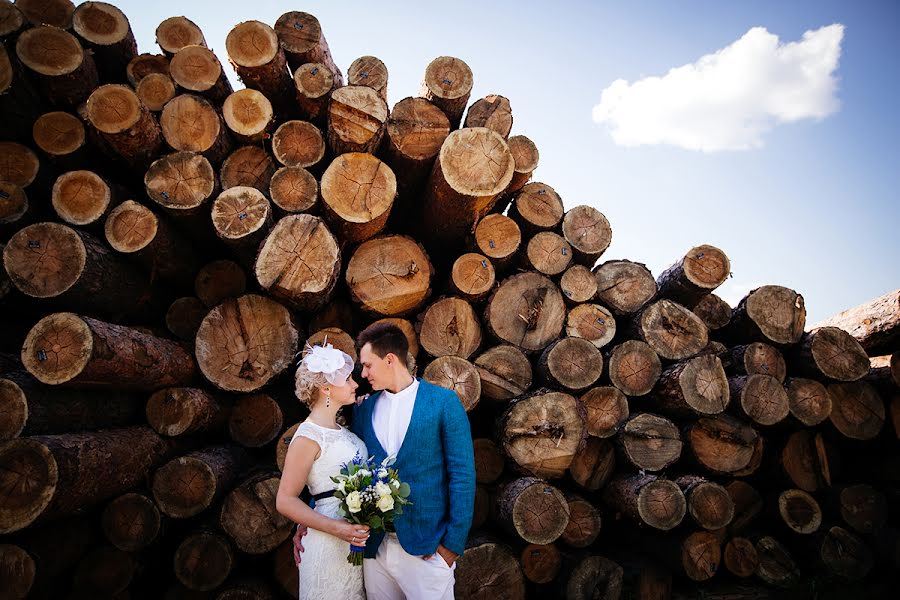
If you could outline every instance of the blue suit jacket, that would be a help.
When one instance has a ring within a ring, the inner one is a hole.
[[[455,553],[462,555],[473,517],[475,490],[475,474],[473,444],[467,415],[455,392],[429,383],[420,379],[410,423],[395,463],[401,481],[408,483],[411,489],[410,504],[403,507],[403,512],[394,522],[399,542],[406,552],[412,555],[434,554],[439,543]],[[360,405],[354,407],[352,430],[365,442],[370,456],[380,463],[388,455],[376,437],[372,423],[372,413],[382,392],[376,392]],[[365,557],[374,558],[384,535],[373,533],[366,544]]]

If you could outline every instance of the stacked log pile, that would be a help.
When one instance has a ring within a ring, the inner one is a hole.
[[[292,525],[273,506],[287,443],[305,413],[292,393],[293,364],[302,345],[327,340],[355,356],[353,337],[372,322],[393,321],[407,334],[417,375],[456,391],[471,420],[478,481],[473,529],[456,573],[457,598],[524,598],[809,597],[824,588],[886,594],[900,566],[900,316],[896,292],[807,332],[803,296],[778,284],[754,289],[733,308],[714,293],[732,272],[727,254],[708,243],[673,253],[673,265],[656,277],[641,263],[606,256],[613,232],[605,216],[591,205],[567,206],[551,185],[531,179],[539,161],[536,144],[513,128],[513,101],[497,94],[472,99],[473,73],[461,58],[442,56],[424,64],[421,91],[390,104],[387,66],[373,55],[358,58],[344,71],[336,64],[318,19],[304,12],[286,12],[273,25],[251,20],[235,25],[218,57],[197,25],[186,17],[167,18],[156,30],[160,53],[139,54],[125,13],[103,2],[0,0],[0,250],[0,327],[0,585],[4,597],[296,598],[298,582],[289,539]],[[231,62],[246,89],[233,90],[222,68]]]

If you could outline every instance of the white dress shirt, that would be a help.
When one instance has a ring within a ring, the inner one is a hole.
[[[419,385],[419,380],[414,378],[410,385],[396,393],[392,393],[384,389],[379,396],[373,411],[372,423],[374,431],[378,440],[389,456],[396,456],[404,440],[411,418]]]

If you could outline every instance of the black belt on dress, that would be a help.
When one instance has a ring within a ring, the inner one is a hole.
[[[313,495],[312,499],[318,502],[320,500],[333,497],[333,495],[336,490],[332,490]]]

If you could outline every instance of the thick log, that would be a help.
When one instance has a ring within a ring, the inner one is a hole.
[[[159,125],[147,107],[143,105],[132,89],[125,85],[108,84],[100,87],[93,91],[87,101],[87,116],[91,123],[101,134],[106,142],[133,170],[143,172],[158,155],[162,147],[162,139]]]
[[[701,245],[690,249],[680,260],[661,273],[657,280],[660,298],[667,298],[692,309],[706,295],[710,293],[723,283],[731,273],[730,262],[726,254],[712,245]]]
[[[261,92],[270,100],[282,119],[294,113],[294,86],[285,55],[275,31],[268,25],[259,21],[245,21],[235,26],[226,37],[226,50],[230,61],[241,80],[247,88]]]
[[[218,260],[209,263],[200,269],[195,280],[195,292],[200,301],[208,308],[212,308],[227,298],[236,298],[244,294],[246,290],[246,276],[242,268],[235,262],[228,260]]]
[[[590,502],[584,498],[573,494],[567,494],[566,499],[569,506],[569,521],[559,540],[572,547],[585,548],[593,544],[601,532],[601,518],[599,510]]]
[[[818,530],[822,521],[822,511],[817,501],[807,492],[797,489],[784,490],[778,497],[777,506],[779,517],[793,532],[805,535],[812,534]]]
[[[420,96],[430,101],[437,106],[447,115],[452,130],[458,129],[473,86],[473,75],[471,70],[465,62],[458,58],[446,56],[441,56],[430,62],[426,69],[420,92]]]
[[[570,559],[564,568],[558,584],[558,596],[567,600],[614,600],[622,597],[624,573],[622,567],[613,561],[601,556],[593,555],[587,555],[577,559]]]
[[[725,486],[734,504],[734,516],[728,528],[728,534],[739,534],[746,530],[763,509],[764,504],[761,496],[750,484],[740,480],[733,480]]]
[[[222,191],[239,186],[252,187],[262,193],[268,193],[271,179],[276,170],[276,165],[269,154],[262,147],[255,145],[241,146],[230,154],[228,158],[224,161],[219,171],[220,182]]]
[[[167,446],[160,437],[147,427],[133,427],[90,433],[73,433],[17,439],[0,446],[0,463],[13,467],[0,472],[0,483],[6,492],[0,499],[0,510],[4,516],[0,532],[6,534],[26,527],[38,518],[49,518],[70,514],[77,510],[130,490],[143,479],[148,471],[163,459]]]
[[[228,417],[228,409],[207,392],[198,388],[184,387],[172,387],[159,390],[151,395],[146,405],[146,420],[156,432],[164,436],[179,436],[207,432],[213,432],[221,429]]]
[[[503,271],[512,265],[513,259],[520,247],[522,239],[518,225],[511,218],[498,214],[489,214],[479,221],[475,229],[473,246],[476,251],[490,258],[496,271]]]
[[[806,312],[803,297],[793,290],[780,286],[766,285],[749,292],[734,309],[731,323],[722,332],[733,342],[746,343],[754,341],[760,341],[779,346],[796,343],[801,339],[805,326]]]
[[[347,78],[347,85],[353,85],[366,86],[375,90],[387,103],[388,73],[387,67],[381,60],[373,56],[363,56],[354,60],[348,69]]]
[[[423,380],[456,392],[463,406],[467,412],[473,409],[478,404],[481,394],[481,383],[478,371],[469,361],[454,355],[445,355],[437,358],[425,368],[422,376]]]
[[[566,301],[572,305],[576,305],[592,301],[596,296],[598,288],[596,280],[590,270],[583,265],[576,264],[568,268],[563,274],[560,280],[560,288]]]
[[[69,30],[72,26],[72,19],[75,8],[74,3],[69,0],[18,0],[15,4],[28,23],[35,27],[46,25]]]
[[[145,190],[149,198],[165,209],[166,213],[190,230],[193,237],[211,229],[208,202],[217,194],[218,182],[215,171],[207,158],[192,151],[182,151],[167,155],[155,161],[147,171],[144,177]]]
[[[246,266],[253,264],[260,244],[267,236],[273,225],[273,210],[267,198],[258,189],[247,186],[235,186],[221,192],[213,202],[211,216],[216,233],[225,244],[230,247],[239,261]]]
[[[176,343],[146,334],[125,326],[117,325],[70,313],[54,313],[40,320],[29,332],[22,347],[22,362],[31,374],[45,384],[84,388],[100,388],[149,391],[168,386],[188,384],[194,374],[194,363],[192,357]]]
[[[293,551],[293,541],[289,539],[281,544],[274,552],[273,561],[274,566],[273,571],[274,578],[279,584],[282,590],[291,597],[298,598],[299,594],[299,575],[298,566],[295,561]]]
[[[756,473],[761,466],[765,452],[765,438],[761,435],[759,435],[754,442],[753,450],[749,463],[743,468],[732,472],[732,475],[736,477],[748,477]]]
[[[322,162],[326,150],[324,138],[318,127],[306,121],[290,120],[281,124],[275,132],[272,141],[272,152],[278,162],[286,166],[297,166],[309,169],[315,168]]]
[[[207,307],[197,298],[193,296],[186,296],[175,299],[167,310],[165,317],[166,328],[179,339],[192,344],[200,324],[208,311]]]
[[[338,327],[326,327],[316,331],[304,342],[304,349],[308,346],[321,345],[326,343],[330,343],[336,348],[349,355],[354,362],[358,361],[358,357],[355,345],[355,341],[353,337]]]
[[[348,86],[337,89],[332,93],[328,108],[328,120],[326,134],[328,146],[335,155],[353,152],[375,153],[383,137],[388,114],[388,106],[374,89],[364,86]]]
[[[498,446],[491,439],[485,438],[478,438],[473,441],[476,482],[482,484],[487,484],[494,483],[503,473],[505,462],[504,456]]]
[[[85,431],[136,424],[143,420],[143,399],[124,393],[102,393],[60,388],[42,384],[26,372],[19,371],[4,374],[0,381],[0,440],[12,439],[21,435],[57,434],[72,431]]]
[[[228,299],[212,309],[203,321],[197,334],[195,351],[199,367],[206,378],[220,389],[237,392],[253,392],[260,388],[290,365],[298,346],[298,332],[292,321],[290,312],[280,304],[263,296],[248,294],[235,299]]]
[[[681,564],[688,578],[697,582],[705,582],[712,578],[716,573],[721,562],[722,549],[719,537],[714,533],[706,531],[690,533],[681,543]]]
[[[593,270],[598,285],[597,298],[616,315],[627,315],[636,313],[644,307],[655,295],[657,291],[656,282],[649,270],[642,264],[624,260],[608,261]]]
[[[4,40],[12,38],[20,32],[26,26],[26,19],[17,5],[8,0],[3,0],[0,4],[0,39]]]
[[[554,544],[529,544],[521,551],[520,561],[523,574],[531,583],[544,584],[553,581],[559,573],[562,562],[561,554]]]
[[[201,30],[194,22],[183,16],[177,16],[164,19],[157,28],[155,33],[157,43],[166,56],[171,58],[184,47],[192,45],[207,47],[205,38]]]
[[[295,423],[281,434],[275,448],[276,461],[279,471],[283,472],[287,452],[294,435],[300,424],[301,423]]]
[[[511,179],[514,165],[508,146],[501,136],[486,128],[469,128],[452,132],[444,142],[432,169],[421,204],[422,220],[418,225],[420,231],[427,232],[435,247],[447,244],[446,252],[459,245],[459,241],[472,231],[479,220],[490,211],[497,197],[508,185]]]
[[[475,253],[467,253],[460,256],[453,264],[450,275],[449,286],[451,292],[474,304],[485,298],[493,288],[495,283],[495,273],[492,263],[485,256]]]
[[[187,536],[178,547],[174,556],[174,572],[179,581],[191,590],[200,591],[208,591],[218,588],[226,579],[231,571],[235,560],[234,553],[228,539],[218,533],[210,531],[198,531]]]
[[[318,19],[314,16],[308,13],[297,11],[292,11],[283,14],[277,20],[274,28],[292,70],[296,70],[307,63],[321,63],[329,70],[333,77],[333,86],[337,88],[343,85],[343,75],[332,58],[331,53]]]
[[[29,80],[24,68],[17,59],[11,46],[0,44],[0,111],[5,117],[0,123],[0,139],[15,139],[24,142],[28,142],[31,134],[32,125],[45,108],[46,102]]]
[[[32,138],[39,149],[50,158],[51,162],[67,170],[76,170],[76,162],[80,165],[90,164],[91,157],[89,157],[86,145],[87,139],[84,125],[78,117],[68,112],[60,111],[55,111],[42,114],[34,123],[32,130]]]
[[[563,203],[556,191],[549,185],[538,182],[531,182],[522,187],[516,195],[508,211],[508,216],[515,220],[525,234],[531,236],[541,231],[553,230],[558,228],[565,214]]]
[[[188,151],[202,154],[212,165],[219,165],[231,151],[231,141],[222,117],[213,105],[205,99],[191,94],[180,94],[167,103],[159,118],[162,133],[168,145],[176,151]]]
[[[588,433],[592,436],[602,438],[609,438],[616,434],[622,427],[628,418],[630,411],[627,399],[618,389],[610,386],[603,386],[590,389],[579,398],[586,410],[586,420]]]
[[[391,168],[397,176],[398,189],[406,209],[413,209],[415,197],[421,190],[444,141],[450,133],[450,124],[445,114],[438,108],[423,98],[408,97],[395,104],[389,115],[380,156]]]
[[[488,301],[485,309],[484,322],[491,334],[497,339],[517,346],[528,353],[541,350],[558,337],[562,330],[566,315],[565,304],[557,286],[545,276],[535,272],[524,272],[509,277],[503,281]]]
[[[532,368],[528,359],[521,350],[514,346],[503,344],[489,349],[481,354],[475,359],[474,364],[480,376],[482,392],[483,396],[495,401],[505,401],[524,394],[532,384]]]
[[[143,494],[130,492],[117,497],[110,502],[104,510],[101,519],[101,525],[105,536],[110,543],[120,550],[127,552],[136,552],[145,548],[155,541],[161,529],[161,519],[159,511],[152,499]]]
[[[96,65],[91,54],[83,49],[76,37],[64,30],[53,26],[43,26],[24,30],[16,41],[16,53],[21,63],[28,69],[31,80],[37,83],[43,95],[50,103],[62,106],[74,106],[86,99],[97,86],[99,81]]]
[[[526,597],[525,583],[523,573],[515,554],[508,546],[486,536],[473,536],[466,544],[465,553],[458,559],[456,568],[454,593],[460,597],[484,600],[521,600]]]
[[[187,518],[198,514],[205,510],[229,491],[243,464],[247,462],[247,457],[241,448],[230,446],[211,446],[171,460],[156,471],[153,478],[152,489],[154,499],[161,512],[172,518]]]
[[[866,440],[874,438],[881,430],[885,421],[885,407],[881,397],[876,389],[868,383],[863,381],[858,382],[830,384],[827,389],[832,399],[832,411],[828,418],[836,429],[843,435],[851,439]]]
[[[577,485],[588,491],[596,491],[602,488],[613,475],[616,462],[614,444],[609,440],[589,437],[583,449],[577,453],[569,468],[570,475]]]
[[[564,238],[553,232],[542,231],[538,233],[528,241],[523,261],[525,269],[532,269],[549,276],[557,276],[567,269],[572,260],[572,248]]]
[[[538,165],[539,159],[539,152],[534,142],[524,135],[517,135],[508,138],[508,145],[513,156],[515,165],[513,176],[508,188],[504,192],[502,197],[496,204],[493,211],[499,213],[505,212],[514,195],[529,182]]]
[[[247,448],[259,448],[267,445],[277,437],[283,427],[283,413],[278,403],[266,394],[256,394],[241,397],[233,406],[228,423],[228,431],[232,440]]]
[[[782,353],[771,345],[759,342],[732,347],[728,353],[727,363],[730,373],[737,375],[750,376],[758,374],[769,375],[783,383],[786,375],[785,361]]]
[[[585,205],[579,205],[567,211],[563,218],[561,228],[562,235],[571,247],[574,253],[573,260],[588,267],[593,267],[595,263],[611,244],[612,234],[610,224],[604,215],[594,207]]]
[[[564,496],[557,488],[539,479],[531,477],[523,477],[510,482],[501,490],[497,501],[499,522],[510,534],[519,536],[528,543],[537,544],[550,544],[561,536],[569,521],[569,506]]]
[[[870,356],[877,356],[897,351],[900,337],[900,288],[858,306],[839,313],[817,324],[814,328],[831,327],[837,327],[850,333],[860,344]]]
[[[719,414],[725,410],[730,401],[729,382],[722,367],[721,361],[714,355],[704,355],[677,363],[663,372],[653,391],[658,406],[661,411],[682,416],[699,415],[703,416]]]
[[[874,557],[871,550],[861,538],[849,531],[839,526],[831,526],[815,542],[816,557],[829,573],[845,580],[853,581],[865,578],[872,570],[875,565]]]
[[[597,304],[580,304],[569,311],[566,321],[566,332],[568,336],[586,339],[599,349],[610,343],[615,335],[616,329],[615,319],[609,311]],[[590,281],[594,281],[591,276]]]
[[[701,466],[716,473],[728,474],[745,468],[752,461],[759,436],[751,426],[736,418],[726,414],[710,418],[701,418],[687,428],[685,437],[694,457]]]
[[[72,29],[92,52],[99,71],[104,81],[126,82],[126,67],[137,54],[137,45],[129,21],[122,11],[115,6],[102,2],[85,2],[77,7],[72,17]]]
[[[302,166],[280,167],[272,176],[269,187],[269,196],[276,210],[276,214],[283,216],[287,214],[312,212],[316,206],[319,194],[318,183],[313,175]]]
[[[261,144],[269,137],[271,128],[274,122],[274,114],[271,102],[263,93],[253,89],[243,89],[230,94],[225,100],[222,107],[222,113],[225,122],[234,137],[239,141],[245,144]]]
[[[110,186],[96,173],[84,170],[66,172],[55,180],[51,193],[51,202],[54,210],[60,219],[68,224],[96,230],[103,222],[114,207],[124,199],[118,189]]]
[[[808,430],[799,430],[790,435],[778,458],[782,469],[794,486],[808,492],[815,492],[831,485],[831,471],[829,449],[820,433],[814,433]]]
[[[669,300],[661,299],[648,306],[633,320],[632,327],[639,338],[647,343],[661,358],[671,360],[681,360],[689,358],[699,353],[708,345],[708,330],[701,320],[686,308]]]
[[[711,332],[725,327],[730,323],[732,315],[732,310],[729,304],[714,293],[710,293],[703,296],[692,310],[704,323]]]
[[[882,492],[867,484],[860,484],[843,487],[840,491],[837,500],[839,511],[843,519],[852,529],[861,534],[871,534],[883,528],[887,522],[889,511],[888,499]]]
[[[294,73],[294,81],[296,100],[301,118],[315,123],[322,128],[326,125],[328,114],[328,107],[332,91],[335,87],[334,78],[334,72],[321,63],[312,62],[298,67]]]
[[[161,219],[145,206],[131,200],[127,200],[112,210],[106,220],[104,227],[106,240],[116,251],[131,256],[151,273],[151,280],[161,279],[181,287],[189,289],[202,264],[194,253],[192,245],[177,232],[165,221]]]
[[[234,91],[225,74],[223,67],[213,51],[201,45],[188,45],[177,51],[171,58],[169,66],[170,75],[180,90],[202,96],[217,106],[221,106],[224,101]]]
[[[785,588],[794,587],[799,580],[800,572],[793,558],[785,546],[771,536],[765,536],[756,541],[756,548],[759,559],[759,564],[755,575],[770,585]]]
[[[647,344],[638,340],[628,340],[614,347],[608,359],[608,372],[611,383],[626,395],[634,397],[643,396],[650,392],[656,384],[660,376],[662,370],[659,358],[655,351]]]
[[[816,380],[792,377],[785,382],[785,388],[788,394],[790,414],[806,427],[816,426],[828,418],[832,410],[832,399],[826,387]]]
[[[433,357],[456,356],[467,359],[478,349],[482,341],[482,334],[480,322],[470,303],[459,298],[449,297],[434,302],[425,311],[419,327],[419,343],[421,348]]]
[[[533,476],[547,478],[558,478],[563,476],[582,447],[588,434],[585,422],[586,412],[583,404],[568,394],[543,389],[539,389],[513,401],[499,419],[497,427],[497,438],[504,451],[516,464],[521,471]]]
[[[278,475],[262,473],[250,478],[234,489],[226,496],[222,506],[220,521],[222,527],[240,550],[249,554],[264,554],[272,551],[291,534],[293,523],[275,510],[275,498],[280,480]]]
[[[385,228],[397,191],[396,177],[388,165],[370,154],[362,152],[352,152],[336,157],[322,175],[320,189],[322,214],[331,229],[343,244],[356,244],[368,240],[377,235]]]
[[[603,494],[603,500],[612,509],[627,516],[638,523],[643,523],[657,529],[668,531],[680,524],[686,512],[686,500],[678,485],[671,481],[648,474],[647,475],[620,476],[612,480],[606,487]]]
[[[166,103],[175,97],[177,92],[174,82],[168,74],[158,73],[149,73],[139,81],[135,87],[136,93],[142,104],[148,108],[151,112],[158,113],[162,111]]]
[[[136,574],[138,567],[137,561],[132,555],[110,546],[101,546],[91,550],[78,564],[72,580],[72,588],[76,594],[89,595],[93,597],[115,597],[126,592]]]
[[[678,428],[669,420],[659,416],[647,413],[638,413],[631,416],[622,429],[616,441],[620,446],[624,458],[640,470],[655,471],[661,471],[678,460],[681,456],[683,444]]]
[[[154,73],[169,76],[169,59],[166,55],[146,53],[142,53],[131,60],[126,68],[126,74],[128,81],[133,87],[137,88],[141,80],[145,77]]]
[[[836,327],[823,327],[804,334],[798,345],[790,355],[792,371],[798,375],[804,375],[820,379],[843,381],[856,381],[864,377],[869,371],[869,359],[859,342],[845,331]]]
[[[723,561],[726,568],[730,573],[738,577],[745,578],[752,576],[758,567],[759,563],[759,558],[754,545],[749,539],[742,537],[733,537],[726,543],[723,554]]]
[[[552,385],[575,391],[584,390],[594,384],[599,378],[603,370],[603,356],[594,344],[585,339],[573,337],[565,337],[549,345],[542,353],[538,362],[538,370],[544,380]]]
[[[318,310],[331,299],[340,274],[341,256],[337,241],[320,218],[309,215],[299,214],[285,217],[279,220],[260,248],[254,268],[254,274],[261,287],[272,295],[301,310]]]
[[[345,281],[353,299],[365,311],[382,316],[398,316],[417,310],[429,295],[434,271],[428,256],[420,245],[410,237],[395,235],[387,235],[363,242],[353,253],[345,271]]]
[[[734,503],[729,493],[723,486],[700,477],[691,475],[679,477],[675,480],[686,497],[688,513],[700,527],[709,531],[715,531],[727,527],[731,522],[734,516]]]
[[[473,103],[467,111],[464,127],[486,127],[496,132],[507,140],[513,124],[513,116],[509,100],[502,95],[491,94]]]
[[[5,597],[14,600],[24,599],[28,597],[35,581],[36,570],[35,561],[29,553],[16,544],[0,544],[0,580],[3,584]]]
[[[15,142],[0,141],[0,154],[5,158],[0,167],[0,181],[11,183],[25,189],[34,183],[40,171],[40,161],[37,155],[28,147]]]

